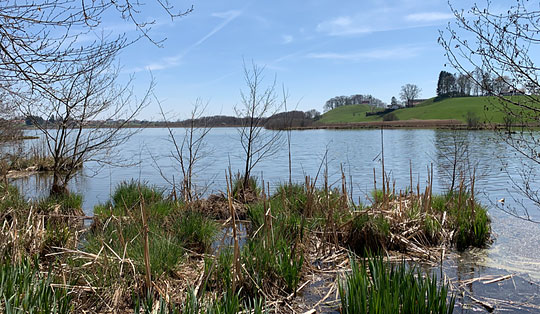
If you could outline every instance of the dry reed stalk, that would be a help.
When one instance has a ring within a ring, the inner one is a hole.
[[[472,176],[470,180],[471,192],[471,194],[470,199],[471,197],[470,208],[471,206],[473,217],[475,214],[475,191],[474,193],[476,174],[476,167],[475,169],[474,167]]]
[[[149,245],[148,230],[149,232],[148,225],[148,219],[144,203],[144,199],[139,188],[140,207],[143,226],[143,234],[144,256],[145,270],[146,274],[145,278],[146,284],[147,289],[150,289],[152,286],[151,274],[150,259]],[[111,250],[116,256],[116,253],[111,249]],[[118,259],[120,257],[117,255]],[[106,243],[103,244],[106,245]]]
[[[464,178],[462,177],[460,181],[459,189],[458,202],[458,208],[462,208],[462,199],[464,188]]]
[[[378,190],[377,189],[376,180],[376,171],[374,167],[373,169],[373,175],[374,191]]]
[[[342,208],[344,209],[348,207],[348,196],[346,184],[346,179],[345,174],[343,169],[343,165],[341,163],[340,168],[341,166],[342,184],[342,198],[341,196],[342,202]]]
[[[229,166],[229,175],[226,174],[227,188],[227,195],[232,224],[234,245],[233,253],[235,274],[233,274],[233,279],[232,286],[234,292],[236,289],[236,283],[241,277],[240,260],[240,256],[238,240],[237,232],[236,219],[236,214],[232,199],[232,186],[233,186],[231,170]]]
[[[381,154],[382,174],[382,182],[383,202],[383,208],[385,208],[386,204],[386,194],[387,190],[385,188],[385,171],[384,152],[384,138],[383,125],[381,125]]]
[[[413,185],[412,170],[412,162],[413,161],[409,160],[410,170],[410,192],[412,195],[413,191]]]

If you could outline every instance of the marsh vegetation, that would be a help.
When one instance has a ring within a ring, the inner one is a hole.
[[[25,201],[14,187],[3,185],[1,202],[3,274],[12,282],[26,280],[27,289],[39,289],[41,297],[27,300],[6,299],[0,304],[5,311],[14,306],[61,312],[79,311],[104,312],[124,311],[147,312],[158,310],[165,313],[184,312],[232,313],[246,310],[287,312],[304,309],[311,284],[316,284],[315,276],[324,275],[328,291],[339,291],[339,298],[323,298],[312,308],[373,312],[383,306],[409,306],[438,313],[450,313],[455,300],[444,279],[403,262],[404,257],[436,263],[447,250],[486,246],[490,239],[490,221],[485,210],[463,184],[453,193],[435,196],[428,185],[422,193],[395,191],[386,180],[384,190],[374,190],[371,205],[354,204],[350,198],[344,174],[340,187],[331,187],[326,175],[317,180],[306,176],[304,183],[280,185],[272,192],[267,182],[250,178],[250,200],[238,192],[243,185],[244,176],[228,177],[226,193],[192,201],[167,193],[162,189],[136,181],[124,182],[117,186],[109,201],[95,206],[93,218],[80,214],[81,196],[72,193],[64,197],[50,197],[37,202]],[[392,304],[380,301],[397,294],[391,291],[410,291]],[[2,290],[4,297],[13,296],[14,282]],[[86,219],[92,220],[90,225],[82,223]],[[12,274],[22,272],[21,278]]]

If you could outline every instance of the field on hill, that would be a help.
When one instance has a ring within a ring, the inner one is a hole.
[[[458,97],[456,98],[449,98],[437,101],[432,98],[412,108],[405,108],[393,111],[396,117],[400,120],[443,120],[452,119],[459,120],[466,123],[468,116],[475,116],[483,123],[503,123],[504,114],[499,108],[499,100],[495,97]],[[325,113],[319,121],[319,123],[342,123],[359,122],[382,121],[382,116],[372,116],[366,117],[364,114],[372,109],[367,105],[352,105],[337,108]],[[525,96],[511,96],[517,100]]]
[[[366,117],[365,113],[371,111],[372,107],[366,104],[361,104],[359,105],[354,105],[342,106],[324,113],[322,117],[319,121],[321,123],[335,123],[356,122],[360,122],[377,121],[383,119],[377,116],[372,116]]]

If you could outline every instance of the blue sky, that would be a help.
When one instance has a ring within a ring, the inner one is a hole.
[[[246,1],[242,0],[214,1],[213,0],[176,3],[178,9],[184,9],[192,3],[195,9],[188,16],[172,21],[156,8],[142,12],[157,21],[150,34],[155,39],[167,38],[161,49],[144,39],[120,53],[120,61],[124,73],[134,73],[136,77],[136,88],[142,91],[151,73],[157,84],[155,92],[166,112],[175,113],[177,118],[185,118],[197,97],[209,102],[207,114],[233,114],[235,105],[239,105],[240,91],[244,86],[242,66],[243,60],[265,66],[265,75],[270,81],[275,75],[279,85],[283,84],[290,93],[289,103],[296,105],[299,110],[317,109],[321,111],[326,100],[337,95],[370,94],[388,103],[393,95],[398,97],[401,86],[408,83],[416,84],[422,89],[421,98],[434,97],[439,70],[445,69],[444,51],[437,43],[438,33],[453,19],[446,0],[364,1],[342,1],[316,0],[294,1]],[[152,105],[145,110],[142,118],[159,119],[158,106]],[[130,31],[130,25],[112,23],[105,26],[115,31]],[[468,8],[471,3],[454,1],[456,7]]]

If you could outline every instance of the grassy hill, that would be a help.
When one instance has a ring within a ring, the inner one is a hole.
[[[444,99],[440,101],[434,101],[434,99],[429,99],[413,108],[405,108],[393,111],[393,112],[399,120],[440,120],[453,119],[465,122],[469,113],[479,118],[481,122],[488,122],[503,123],[503,118],[504,114],[497,109],[498,101],[496,97],[457,97]],[[358,122],[379,121],[383,120],[381,116],[372,116],[366,117],[364,113],[370,110],[369,105],[351,105],[337,108],[325,113],[320,120],[321,123],[337,123]],[[524,96],[511,96],[517,99]]]
[[[360,122],[377,121],[382,119],[377,116],[372,116],[366,117],[365,113],[371,111],[372,107],[366,104],[361,104],[359,105],[354,105],[342,106],[324,113],[319,122],[322,123],[337,123],[356,122]]]

